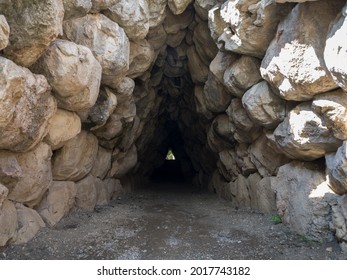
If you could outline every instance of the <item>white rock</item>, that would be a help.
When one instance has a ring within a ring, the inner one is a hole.
[[[194,1],[192,0],[168,0],[168,5],[170,9],[173,13],[177,15],[183,13],[185,11],[189,4],[190,4]]]
[[[325,125],[322,119],[313,111],[310,103],[302,103],[289,112],[288,116],[285,119],[276,129],[273,134],[274,135],[274,139],[279,146],[282,152],[290,158],[308,161],[322,157],[327,153],[336,151],[341,144],[341,140],[336,139]]]
[[[73,138],[81,132],[81,121],[77,114],[62,109],[58,109],[56,113],[53,116],[48,127],[48,132],[44,139],[44,141],[52,147],[52,150],[55,150],[61,148],[65,142]]]
[[[165,11],[166,5],[167,7],[168,0],[146,0],[148,4],[149,10],[149,24],[150,28],[156,27],[157,26],[161,24],[164,20],[166,15]]]
[[[123,29],[118,24],[101,14],[90,15],[90,14],[85,17],[64,21],[64,35],[70,40],[78,44],[88,47],[92,52],[101,65],[102,69],[102,83],[108,85],[113,86],[114,80],[121,79],[129,69],[129,41]]]
[[[277,177],[271,180],[276,192],[276,202],[279,215],[282,217],[282,221],[290,226],[297,233],[313,240],[321,241],[326,240],[332,240],[332,234],[329,230],[329,225],[331,218],[329,202],[331,196],[335,196],[327,185],[324,169],[314,163],[293,162],[280,167]]]
[[[81,17],[85,16],[91,10],[92,6],[92,1],[90,0],[63,0],[65,14],[64,12],[64,20]]]
[[[18,66],[11,61],[0,56],[0,84],[4,85],[0,90],[0,136],[0,148],[17,152],[22,152],[30,150],[40,142],[46,134],[49,121],[56,111],[56,103],[50,92],[50,88],[44,76],[32,74],[28,69]]]
[[[148,33],[149,27],[149,9],[147,0],[135,0],[131,1],[123,0],[118,0],[117,3],[106,10],[102,12],[112,20],[117,23],[123,28],[129,39],[133,40],[137,40],[144,39]]]
[[[257,124],[269,129],[274,128],[281,122],[284,120],[286,113],[286,102],[282,99],[275,95],[265,80],[255,85],[244,94],[242,98],[242,103],[248,114],[253,121]]]
[[[278,89],[281,97],[287,100],[303,101],[312,99],[314,95],[334,89],[337,86],[326,67],[323,56],[325,41],[328,31],[329,25],[341,8],[344,1],[332,1],[309,2],[298,4],[291,12],[278,26],[276,38],[272,41],[262,62],[261,69],[261,73],[264,79],[268,81],[270,85]],[[296,26],[306,26],[299,30]]]
[[[129,69],[127,73],[127,76],[131,78],[135,78],[140,76],[144,74],[150,67],[155,59],[155,53],[153,47],[151,46],[147,40],[143,39],[144,40],[131,41],[130,44],[130,64]]]
[[[337,85],[347,91],[347,67],[344,62],[347,58],[347,49],[343,42],[345,42],[347,38],[347,18],[346,20],[347,12],[347,5],[346,5],[333,23],[331,23],[329,33],[328,31],[324,52],[324,58],[326,65]]]
[[[95,103],[98,96],[101,79],[101,68],[100,64],[95,58],[89,48],[64,40],[55,40],[52,44],[33,67],[36,72],[44,75],[52,87],[54,94],[58,101],[58,107],[72,111],[76,111],[86,109],[92,107]]]

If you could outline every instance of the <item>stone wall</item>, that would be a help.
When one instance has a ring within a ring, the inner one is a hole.
[[[75,207],[90,210],[130,191],[132,178],[146,177],[164,162],[169,147],[181,161],[183,173],[198,187],[207,188],[236,205],[267,213],[277,213],[298,233],[316,240],[330,240],[335,237],[341,242],[343,248],[347,248],[347,172],[345,167],[347,160],[347,78],[346,53],[347,7],[344,0],[293,1],[275,0],[84,0],[74,1],[66,0],[8,1],[0,3],[0,191],[0,247],[10,243],[20,244],[29,241],[43,225],[53,227]]]

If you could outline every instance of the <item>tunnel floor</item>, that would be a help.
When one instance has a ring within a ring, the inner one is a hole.
[[[34,239],[25,245],[9,246],[0,252],[0,259],[208,259],[346,259],[346,255],[341,253],[337,243],[318,244],[302,238],[290,232],[289,228],[282,224],[274,225],[271,221],[271,216],[260,214],[245,210],[234,209],[228,201],[221,200],[215,195],[208,193],[191,193],[191,186],[176,183],[154,184],[148,189],[143,189],[114,201],[108,206],[98,208],[93,212],[87,212],[79,210],[74,211],[70,216],[62,220],[55,229],[43,228]]]

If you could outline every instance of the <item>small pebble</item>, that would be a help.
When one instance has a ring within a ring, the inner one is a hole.
[[[328,247],[327,246],[326,251],[331,252],[333,251],[333,248],[332,247]]]

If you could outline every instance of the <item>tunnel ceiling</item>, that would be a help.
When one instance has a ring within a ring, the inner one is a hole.
[[[346,2],[342,0],[273,0],[95,0],[67,1],[63,0],[13,1],[0,1],[0,221],[0,247],[10,242],[27,242],[43,224],[54,226],[75,207],[91,210],[133,190],[135,178],[148,176],[163,164],[168,149],[172,149],[194,185],[213,191],[240,207],[248,207],[267,213],[279,213],[284,221],[301,234],[317,239],[330,239],[334,233],[339,240],[347,240],[347,231],[336,230],[346,226],[347,173],[345,169],[347,154],[346,44]],[[22,229],[28,220],[33,231]]]

